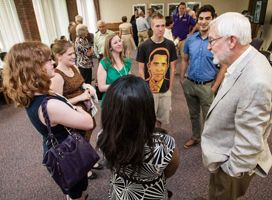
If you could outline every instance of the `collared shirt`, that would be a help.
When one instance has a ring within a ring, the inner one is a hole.
[[[136,24],[138,32],[146,31],[146,30],[150,29],[150,27],[146,19],[142,17],[140,17],[136,19]]]
[[[182,40],[186,39],[187,38],[187,34],[189,34],[189,28],[191,24],[193,27],[197,24],[196,23],[192,16],[188,14],[184,13],[184,15],[180,17],[178,12],[171,17],[173,17],[174,25],[172,29],[172,32],[176,39],[178,37]]]
[[[236,59],[234,63],[233,62],[229,68],[228,67],[226,74],[225,72],[225,76],[223,80],[220,88],[225,84],[227,80],[230,76],[235,70],[242,60],[245,58],[252,48],[252,46],[249,46],[245,52],[237,59]]]
[[[212,80],[215,78],[216,74],[216,66],[213,62],[213,57],[212,52],[207,49],[209,42],[208,37],[207,37],[203,40],[199,31],[188,37],[185,43],[183,52],[189,55],[190,56],[190,60],[189,65],[187,72],[187,77],[193,80],[198,81],[207,81]]]
[[[94,40],[94,52],[97,58],[99,58],[99,54],[103,54],[104,52],[104,46],[106,37],[110,34],[114,32],[112,31],[107,29],[106,33],[105,34],[101,34],[101,32],[100,31],[96,33]]]

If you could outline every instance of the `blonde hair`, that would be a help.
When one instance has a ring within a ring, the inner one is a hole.
[[[118,36],[118,34],[116,33],[112,33],[108,35],[105,40],[104,49],[104,53],[103,57],[104,56],[102,60],[104,60],[106,63],[108,67],[108,64],[106,60],[107,57],[109,59],[112,66],[113,67],[116,63],[114,58],[110,49],[111,49],[111,43],[112,39],[116,36]],[[123,62],[127,62],[127,58],[126,60],[122,55],[123,51],[119,53],[120,58]]]
[[[50,89],[50,83],[51,85],[50,77],[48,77],[47,72],[44,66],[51,56],[52,53],[50,48],[46,45],[40,42],[22,42],[14,45],[10,50],[7,55],[5,59],[6,65],[4,69],[4,73],[3,84],[6,91],[9,97],[14,100],[17,106],[23,106],[28,107],[34,98],[34,94],[35,92],[43,94],[51,94]]]
[[[56,63],[57,66],[58,64],[58,59],[56,55],[57,54],[63,55],[67,50],[68,48],[73,47],[73,44],[71,42],[64,40],[59,40],[57,41],[56,41],[52,47],[52,49]]]

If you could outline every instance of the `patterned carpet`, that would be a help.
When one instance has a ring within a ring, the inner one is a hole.
[[[33,127],[27,117],[25,110],[22,108],[14,108],[14,103],[9,107],[6,106],[2,94],[0,94],[0,160],[1,164],[0,177],[0,200],[28,199],[32,199],[53,200],[64,199],[64,196],[59,188],[54,182],[47,171],[42,165],[42,137]],[[200,144],[190,149],[184,149],[183,145],[191,136],[191,127],[188,110],[183,92],[179,82],[179,73],[180,59],[179,59],[177,71],[178,72],[175,76],[172,103],[172,111],[169,125],[163,126],[175,140],[180,153],[180,165],[175,175],[171,178],[167,180],[167,186],[174,194],[172,200],[191,200],[199,196],[208,198],[208,192],[209,174],[202,165]],[[241,200],[272,200],[272,177],[271,172],[267,178],[262,178],[255,176],[246,194]],[[107,193],[110,175],[109,170],[105,169],[97,171],[98,177],[96,180],[90,180],[87,192],[89,195],[88,199],[98,200],[103,199],[107,199]],[[96,117],[98,125],[92,136],[91,143],[95,146],[96,137],[100,127],[100,110]],[[136,52],[132,52],[132,71],[136,76],[138,73],[138,66],[135,60]],[[98,60],[94,59],[95,68],[93,74],[96,74]],[[269,144],[272,149],[271,135],[270,135]]]

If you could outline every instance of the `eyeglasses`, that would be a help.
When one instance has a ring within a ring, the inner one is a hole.
[[[212,42],[222,38],[223,37],[219,37],[214,39],[209,40],[209,43],[212,47]]]

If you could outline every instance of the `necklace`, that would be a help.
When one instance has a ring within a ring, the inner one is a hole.
[[[117,71],[121,78],[123,76],[120,72],[122,69],[119,71],[118,70],[116,67],[114,67],[116,71]],[[128,75],[127,71],[125,66],[123,67],[125,71],[125,75]]]

